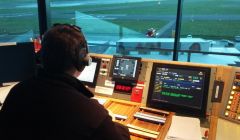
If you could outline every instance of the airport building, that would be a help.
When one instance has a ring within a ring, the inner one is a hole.
[[[36,69],[42,62],[41,56],[42,40],[46,31],[59,25],[73,28],[78,30],[85,35],[89,53],[92,59],[91,65],[85,67],[80,75],[76,77],[94,96],[93,100],[97,100],[101,106],[110,112],[114,123],[118,123],[128,128],[131,140],[200,140],[204,139],[211,140],[238,140],[240,136],[240,83],[240,0],[234,0],[154,0],[36,0],[24,0],[20,1],[14,0],[0,0],[0,105],[0,109],[4,108],[5,100],[7,100],[9,91],[15,86],[38,73]],[[67,130],[78,131],[66,121]],[[0,124],[0,137],[3,129]],[[43,101],[38,104],[46,103]],[[0,118],[2,113],[0,110]]]

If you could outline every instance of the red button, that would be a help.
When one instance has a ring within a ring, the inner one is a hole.
[[[103,63],[102,68],[106,68],[107,67],[105,63],[104,65]]]

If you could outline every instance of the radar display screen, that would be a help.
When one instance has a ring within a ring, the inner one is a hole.
[[[210,68],[197,67],[189,66],[176,65],[164,64],[154,64],[152,72],[150,85],[149,90],[148,105],[152,107],[157,107],[157,108],[170,110],[172,111],[195,116],[204,116],[205,114],[207,101],[208,91],[209,86]]]
[[[113,79],[117,79],[132,80],[137,80],[138,78],[139,73],[138,71],[140,66],[140,62],[141,58],[136,57],[122,56],[114,56],[113,59],[112,67],[111,71],[111,75]]]

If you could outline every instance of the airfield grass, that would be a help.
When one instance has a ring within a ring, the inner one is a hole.
[[[176,15],[177,9],[177,1],[175,0],[168,0],[160,3],[159,5],[157,1],[151,2],[140,2],[132,3],[110,4],[88,5],[77,6],[73,6],[72,5],[71,10],[75,10],[80,11],[91,14],[130,14],[151,15]],[[191,15],[199,14],[204,15],[202,14],[210,15],[208,14],[216,15],[214,14],[227,15],[231,14],[238,15],[240,12],[240,7],[239,9],[240,1],[218,0],[205,0],[197,1],[193,0],[189,2],[185,2],[183,5],[183,14],[193,14]],[[57,7],[53,10],[57,10],[61,11],[64,10],[68,10],[71,8],[67,7]],[[89,9],[93,9],[94,10],[89,10]]]
[[[0,28],[0,35],[9,34],[7,35],[12,35],[23,34],[31,30],[33,30],[34,33],[38,33],[39,32],[38,21],[37,19],[33,20],[35,19],[22,19],[13,18],[9,19],[1,19]]]
[[[176,14],[177,1],[173,0],[166,1],[162,1],[159,5],[157,1],[151,2],[126,3],[122,4],[108,4],[90,5],[86,5],[67,7],[54,7],[50,9],[57,13],[63,11],[71,11],[74,17],[74,11],[78,11],[87,14],[95,15],[98,14],[117,14],[140,15],[171,15],[175,16]],[[221,39],[219,38],[232,39],[236,35],[240,34],[240,25],[240,21],[182,21],[182,30],[181,35],[184,36],[190,34],[197,37],[201,37],[207,39]],[[197,4],[194,0],[192,1],[185,1],[183,9],[183,15],[239,15],[240,11],[239,4],[240,6],[240,1],[218,0],[212,0],[198,1]],[[6,9],[2,8],[4,9],[0,9],[0,14],[19,13],[33,13],[35,17],[31,18],[12,17],[10,18],[2,18],[0,24],[0,34],[20,34],[32,29],[33,29],[34,33],[38,33],[39,31],[38,27],[37,10],[36,8],[17,8],[13,10]],[[170,21],[144,20],[140,21],[135,19],[121,20],[115,20],[113,19],[108,21],[131,29],[140,32],[144,33],[149,28],[153,28],[160,29]],[[63,18],[56,18],[52,17],[52,22],[66,23],[70,23],[75,24],[74,20]],[[10,0],[6,2],[18,2],[20,1],[14,0]],[[24,0],[26,1],[33,2],[32,0]]]
[[[240,21],[193,21],[195,22],[189,21],[183,21],[182,24],[181,31],[181,35],[185,37],[190,34],[191,35],[194,37],[198,37],[208,39],[225,39],[234,40],[234,36],[236,35],[240,35]]]

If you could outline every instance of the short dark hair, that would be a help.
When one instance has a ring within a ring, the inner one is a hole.
[[[42,48],[41,53],[42,63],[45,70],[50,72],[59,73],[65,72],[73,68],[75,68],[78,70],[82,68],[79,68],[79,57],[85,57],[87,54],[87,43],[85,38],[80,28],[74,25],[66,24],[57,24],[45,33],[42,42]]]

